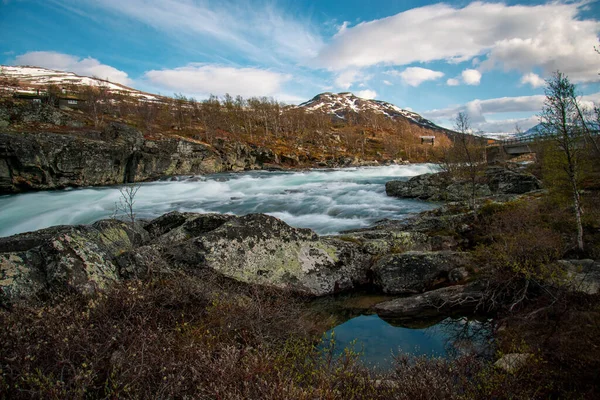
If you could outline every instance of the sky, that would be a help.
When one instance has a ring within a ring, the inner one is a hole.
[[[563,71],[576,85],[585,105],[600,101],[600,54],[593,49],[600,46],[600,1],[515,1],[497,2],[386,0],[238,0],[0,0],[0,63],[7,65],[33,65],[107,79],[142,90],[165,95],[181,94],[201,99],[214,95],[270,96],[288,104],[298,104],[324,92],[352,92],[361,97],[383,100],[416,112],[446,127],[451,127],[453,119],[460,110],[467,112],[475,129],[487,132],[513,132],[517,124],[523,131],[535,125],[544,101],[544,82],[557,70]]]

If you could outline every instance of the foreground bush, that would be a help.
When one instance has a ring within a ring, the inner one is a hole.
[[[517,374],[507,374],[485,361],[471,356],[450,360],[399,356],[394,371],[376,372],[361,365],[357,353],[348,348],[336,357],[335,343],[317,347],[321,333],[329,327],[326,323],[311,320],[302,302],[279,292],[258,289],[222,281],[212,276],[182,276],[149,282],[129,281],[91,299],[69,296],[45,305],[21,305],[0,312],[0,397],[4,399],[161,398],[239,399],[392,399],[513,398],[543,398],[560,391],[543,380],[538,361]]]

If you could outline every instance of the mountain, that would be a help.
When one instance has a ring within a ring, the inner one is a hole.
[[[297,106],[311,112],[323,112],[340,119],[345,120],[350,113],[372,112],[385,115],[392,119],[405,119],[424,128],[447,131],[447,130],[424,118],[420,115],[414,112],[400,108],[390,103],[384,101],[364,99],[347,92],[338,94],[327,92],[318,95],[306,102]]]
[[[73,85],[80,86],[93,86],[104,87],[113,93],[122,93],[149,100],[159,100],[160,96],[154,95],[137,90],[118,83],[94,77],[80,76],[74,73],[54,70],[32,66],[6,66],[2,65],[0,76],[18,83],[18,92],[33,92],[50,84],[61,86]]]
[[[101,86],[107,88],[109,92],[126,94],[152,101],[162,101],[163,97],[134,89],[121,84],[94,77],[81,76],[74,73],[55,70],[32,66],[0,66],[0,82],[0,86],[8,90],[33,93],[51,84],[61,86],[73,85],[80,86]],[[390,103],[384,101],[363,99],[351,93],[328,93],[320,94],[308,101],[297,106],[309,112],[323,112],[331,115],[341,120],[345,120],[351,113],[371,112],[384,115],[395,120],[406,120],[421,127],[433,130],[448,132],[448,130],[437,125],[431,121],[414,112],[400,108]]]

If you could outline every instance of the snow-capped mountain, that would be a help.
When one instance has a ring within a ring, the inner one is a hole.
[[[18,80],[19,86],[18,91],[33,91],[52,84],[60,86],[74,85],[81,86],[101,86],[106,88],[113,93],[124,93],[149,100],[158,100],[159,96],[149,94],[123,85],[98,78],[81,76],[71,72],[66,72],[31,66],[7,66],[1,65],[0,70],[1,75],[10,79]]]
[[[346,119],[349,113],[372,112],[385,115],[392,119],[403,118],[418,125],[429,129],[440,130],[447,130],[428,120],[414,112],[400,108],[394,105],[384,101],[364,99],[347,92],[337,94],[328,92],[317,95],[312,99],[298,106],[308,111],[317,112],[324,112],[340,119]]]

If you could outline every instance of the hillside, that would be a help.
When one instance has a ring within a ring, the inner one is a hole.
[[[33,66],[9,66],[1,65],[1,73],[7,82],[12,82],[12,85],[2,85],[6,89],[8,87],[20,91],[36,91],[44,88],[49,85],[56,85],[62,87],[74,86],[79,87],[89,86],[106,88],[113,93],[121,93],[149,100],[158,100],[163,96],[154,95],[131,88],[124,85],[95,77],[80,76],[74,73],[54,70]]]
[[[404,162],[420,162],[434,160],[441,148],[449,144],[448,136],[453,133],[438,126],[417,114],[382,101],[362,99],[350,93],[323,93],[298,106],[287,106],[271,98],[212,97],[201,101],[181,95],[166,97],[143,92],[123,85],[96,78],[31,66],[2,66],[0,73],[0,95],[4,104],[0,109],[0,125],[13,132],[64,132],[76,127],[81,130],[101,129],[107,124],[114,122],[128,125],[139,130],[147,140],[160,140],[167,138],[182,139],[204,144],[215,149],[239,145],[266,149],[274,154],[278,164],[288,167],[329,167]],[[436,136],[434,145],[422,143],[421,136]],[[74,109],[66,106],[64,97],[78,102]],[[62,98],[61,110],[57,109]],[[34,101],[42,106],[33,106]]]

